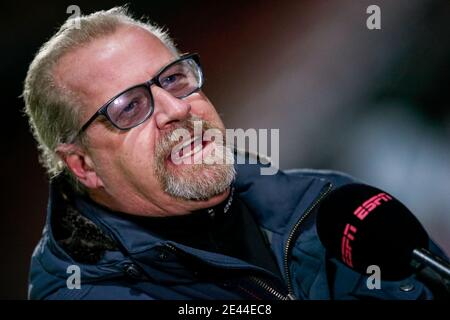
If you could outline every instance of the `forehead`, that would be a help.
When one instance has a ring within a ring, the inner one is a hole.
[[[82,47],[74,50],[62,57],[55,69],[55,76],[56,80],[69,88],[83,99],[90,108],[97,108],[119,92],[133,85],[144,82],[150,78],[162,67],[174,59],[174,54],[156,37],[142,28],[127,26],[118,30],[113,34],[97,39]]]

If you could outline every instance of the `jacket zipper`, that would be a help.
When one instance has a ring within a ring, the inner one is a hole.
[[[293,299],[295,298],[290,295],[285,295],[275,289],[261,279],[254,276],[251,276],[250,278],[249,276],[249,280],[254,283],[259,287],[260,287],[265,290],[264,291],[268,292],[277,299],[280,300],[295,300]],[[165,244],[165,246],[175,253],[180,252],[180,250],[170,244]]]
[[[306,219],[310,215],[313,210],[323,199],[331,190],[333,186],[333,183],[328,183],[325,190],[320,193],[320,194],[312,204],[308,208],[294,226],[290,233],[286,243],[285,249],[284,262],[285,274],[287,281],[287,286],[289,294],[288,295],[295,298],[293,291],[292,281],[291,277],[288,263],[291,246],[298,230],[300,226]]]
[[[333,185],[330,183],[327,184],[327,189],[321,192],[314,202],[305,212],[302,216],[297,222],[291,232],[288,238],[285,249],[285,255],[284,260],[285,264],[285,273],[287,281],[288,294],[286,295],[278,291],[261,279],[254,276],[249,277],[249,280],[279,300],[295,300],[296,298],[293,292],[288,264],[288,257],[292,241],[299,227],[312,211],[320,202],[331,190]],[[176,252],[179,250],[173,246],[169,244],[165,245],[173,251]]]
[[[284,263],[285,269],[285,273],[287,281],[288,294],[284,295],[273,288],[261,279],[254,277],[250,277],[250,281],[251,280],[280,300],[297,300],[293,292],[290,273],[288,263],[288,259],[289,255],[290,247],[296,234],[298,229],[303,222],[310,214],[313,210],[330,191],[333,187],[332,183],[328,183],[325,190],[321,192],[313,203],[305,212],[302,216],[297,222],[294,226],[288,238],[285,249]]]
[[[278,300],[295,300],[294,296],[290,294],[286,295],[281,293],[272,287],[264,281],[262,279],[252,276],[248,278],[257,285],[267,292],[268,292]]]

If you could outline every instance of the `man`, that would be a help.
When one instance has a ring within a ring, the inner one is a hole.
[[[47,221],[43,236],[32,257],[29,294],[31,299],[354,299],[362,298],[403,299],[432,298],[431,291],[413,277],[397,282],[383,282],[381,290],[368,290],[364,276],[351,271],[339,262],[328,258],[317,236],[313,212],[320,199],[334,188],[353,181],[350,177],[337,173],[300,170],[268,176],[260,175],[260,165],[233,165],[229,160],[234,157],[249,160],[249,154],[232,153],[220,139],[200,142],[193,133],[196,121],[202,123],[202,134],[209,130],[224,132],[224,126],[214,107],[202,91],[203,78],[198,55],[180,55],[169,37],[155,26],[132,19],[122,7],[81,17],[77,24],[70,20],[42,47],[30,66],[25,83],[24,98],[32,129],[42,154],[42,160],[51,177],[51,185]],[[179,141],[180,129],[189,134],[187,140]]]

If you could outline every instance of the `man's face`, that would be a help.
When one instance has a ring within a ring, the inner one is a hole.
[[[178,142],[170,138],[176,128],[186,128],[192,131],[192,119],[202,120],[207,128],[216,128],[223,131],[224,126],[213,105],[200,90],[183,99],[177,99],[160,87],[152,85],[151,90],[154,100],[154,110],[152,116],[142,124],[129,130],[121,131],[111,126],[104,117],[100,117],[89,126],[85,133],[88,138],[88,146],[81,155],[77,155],[76,165],[71,165],[71,161],[66,161],[69,168],[76,167],[75,174],[84,177],[87,171],[89,179],[82,180],[88,187],[92,198],[114,210],[143,215],[165,215],[184,214],[202,208],[217,204],[227,196],[229,191],[228,187],[234,177],[233,167],[229,164],[175,164],[171,159],[171,151]],[[86,107],[80,112],[81,124],[85,122],[108,100],[120,92],[134,85],[142,83],[150,79],[163,67],[176,59],[173,53],[158,39],[145,30],[131,26],[122,28],[113,34],[99,39],[64,56],[59,63],[55,71],[56,80],[80,95]],[[206,146],[200,152],[204,157],[215,148]]]

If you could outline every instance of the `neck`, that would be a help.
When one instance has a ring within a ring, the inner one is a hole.
[[[223,192],[206,200],[187,200],[175,198],[165,193],[158,197],[157,196],[158,202],[154,201],[151,201],[136,194],[129,194],[125,193],[118,196],[114,196],[102,190],[97,189],[88,191],[88,194],[91,199],[101,205],[113,211],[140,216],[164,217],[173,216],[178,216],[190,214],[196,211],[213,207],[218,205],[229,197],[231,188],[229,187]]]

